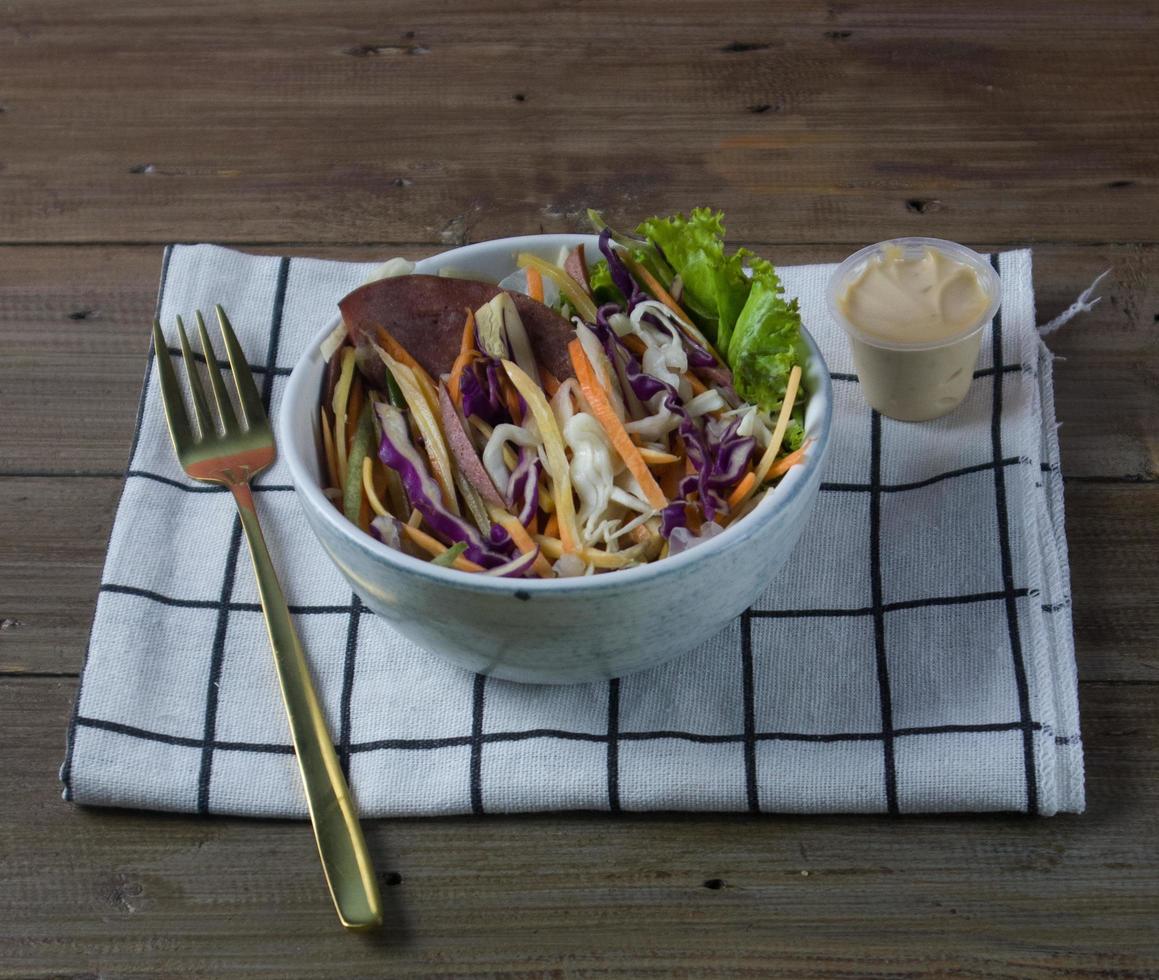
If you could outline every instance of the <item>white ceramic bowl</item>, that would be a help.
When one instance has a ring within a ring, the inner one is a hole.
[[[563,684],[613,678],[658,665],[691,650],[724,627],[754,601],[791,554],[816,499],[829,438],[832,407],[831,384],[826,365],[812,337],[804,334],[810,355],[804,372],[810,396],[804,425],[812,441],[805,463],[794,467],[749,515],[716,537],[684,553],[651,564],[590,577],[553,580],[512,580],[474,575],[439,567],[392,550],[349,523],[325,497],[320,486],[317,409],[324,364],[318,347],[338,322],[325,325],[292,371],[277,426],[278,442],[306,517],[320,543],[365,603],[406,637],[437,656],[466,669],[520,682]],[[589,255],[598,255],[596,237],[588,235],[545,235],[502,239],[462,247],[418,262],[417,272],[433,273],[446,266],[496,281],[513,271],[516,252],[530,251],[554,260],[561,247],[584,243]]]

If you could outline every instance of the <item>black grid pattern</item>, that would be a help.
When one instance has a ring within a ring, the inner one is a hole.
[[[1015,581],[1006,475],[1009,468],[1039,464],[1028,456],[1005,454],[1003,444],[1004,378],[1034,372],[1027,364],[1004,364],[1002,319],[998,317],[992,331],[993,365],[975,372],[975,379],[992,378],[991,459],[908,482],[887,483],[882,480],[883,419],[869,412],[869,465],[865,482],[831,482],[821,485],[826,496],[868,495],[869,592],[866,605],[749,609],[738,623],[741,730],[710,732],[670,728],[634,728],[623,723],[624,681],[606,682],[606,714],[600,732],[561,726],[488,730],[488,706],[494,682],[479,674],[467,690],[466,727],[458,734],[357,739],[356,699],[358,668],[365,653],[364,607],[355,594],[348,603],[301,603],[290,607],[301,622],[320,616],[346,618],[336,721],[336,749],[344,769],[349,773],[355,759],[382,753],[466,749],[468,812],[484,814],[487,788],[486,746],[544,740],[604,746],[604,809],[619,813],[624,807],[626,745],[672,741],[686,744],[739,746],[743,778],[742,808],[762,812],[761,745],[863,743],[880,745],[886,811],[899,813],[897,747],[922,737],[1016,733],[1022,737],[1026,811],[1039,812],[1034,736],[1043,735],[1061,747],[1080,743],[1077,732],[1056,732],[1033,716],[1020,624],[1020,603],[1039,594]],[[1002,603],[1017,691],[1018,717],[972,724],[895,725],[889,642],[891,616],[905,611]],[[985,473],[992,475],[1003,589],[886,601],[883,585],[882,499]],[[768,651],[754,649],[754,622],[786,620],[858,621],[870,621],[881,724],[879,728],[838,731],[781,730],[758,710],[758,673],[771,669]],[[242,532],[234,519],[218,598],[188,598],[115,582],[102,583],[101,593],[164,607],[213,611],[216,623],[204,699],[204,725],[198,738],[82,714],[79,696],[62,773],[67,796],[71,796],[73,757],[78,728],[129,738],[193,750],[200,757],[195,810],[213,813],[213,762],[218,753],[253,753],[258,756],[291,755],[292,747],[284,742],[219,738],[217,719],[232,614],[260,612],[259,604],[235,600]],[[275,379],[290,372],[279,364],[279,348],[291,263],[286,257],[280,263],[269,328],[266,366],[254,365],[262,377],[262,392],[268,408]],[[132,466],[137,454],[153,358],[151,351],[126,479],[151,481],[186,494],[224,492]],[[161,311],[173,248],[166,250],[157,307]],[[288,484],[258,484],[254,489],[265,494],[290,491]],[[1046,614],[1068,606],[1066,601],[1040,604]],[[854,374],[834,373],[836,383],[857,383]],[[1041,463],[1043,471],[1057,472],[1057,463]]]

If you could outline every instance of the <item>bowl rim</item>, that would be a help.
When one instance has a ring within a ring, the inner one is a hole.
[[[798,495],[821,466],[830,440],[833,405],[832,384],[828,366],[812,334],[802,325],[802,334],[810,355],[807,369],[816,388],[810,395],[810,407],[806,415],[806,432],[814,438],[801,464],[791,467],[779,484],[746,517],[710,540],[680,554],[608,574],[551,579],[494,577],[438,566],[390,548],[348,521],[331,503],[313,477],[292,432],[293,404],[303,396],[316,400],[315,386],[321,370],[320,346],[341,321],[340,313],[314,336],[299,357],[289,375],[276,425],[278,446],[288,466],[295,493],[303,508],[314,512],[351,545],[403,573],[416,575],[433,583],[469,591],[502,595],[526,594],[600,593],[643,584],[654,577],[675,574],[695,563],[738,548],[751,539]],[[416,262],[415,274],[429,274],[475,252],[583,245],[596,247],[598,235],[560,233],[491,239],[441,252]]]

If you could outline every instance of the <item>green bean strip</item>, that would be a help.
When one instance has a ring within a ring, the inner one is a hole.
[[[373,407],[368,398],[362,407],[347,462],[347,471],[344,495],[344,513],[348,520],[357,525],[360,517],[363,492],[362,467],[368,452],[373,432]]]

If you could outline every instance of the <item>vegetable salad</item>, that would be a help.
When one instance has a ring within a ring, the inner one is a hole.
[[[411,264],[394,259],[375,280],[341,301],[344,324],[323,347],[328,363],[320,411],[326,493],[347,518],[393,548],[461,571],[503,577],[569,577],[595,574],[662,559],[709,539],[749,512],[771,486],[804,456],[803,344],[797,303],[787,300],[772,265],[744,250],[726,253],[721,214],[698,208],[690,215],[647,219],[631,236],[615,232],[596,215],[600,256],[586,256],[582,245],[551,262],[531,253],[516,256],[517,270],[497,286],[413,273]]]

